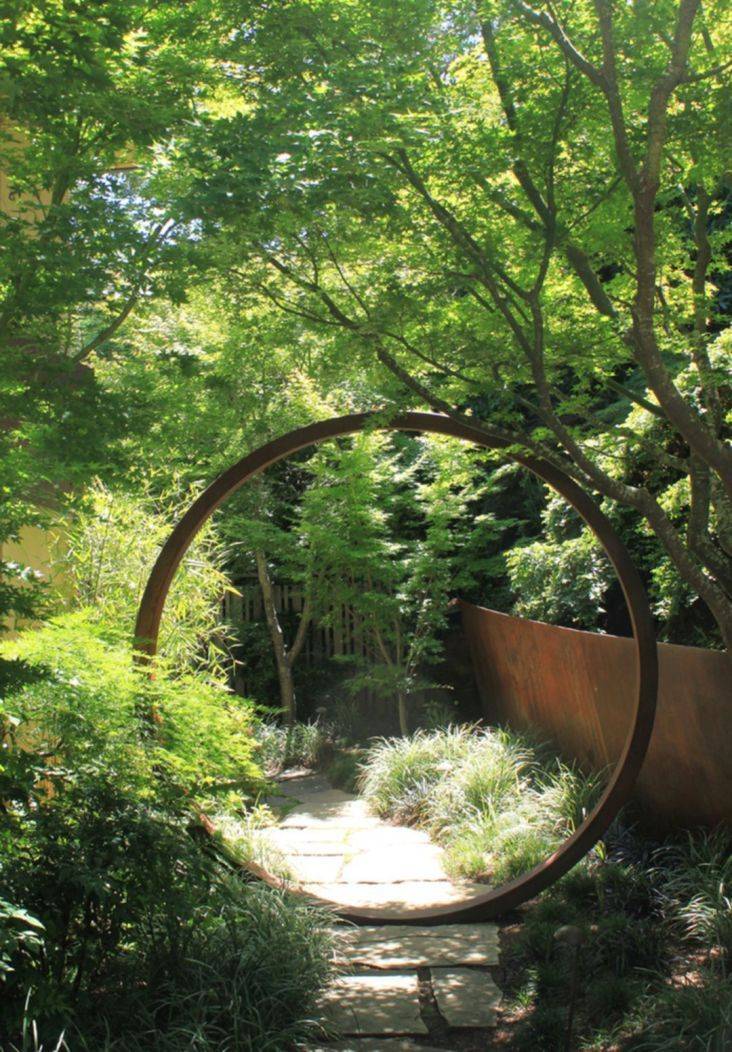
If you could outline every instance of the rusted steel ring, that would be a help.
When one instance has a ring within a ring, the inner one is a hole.
[[[599,507],[570,477],[545,460],[511,452],[506,454],[548,483],[573,506],[598,538],[617,573],[629,610],[637,652],[637,695],[634,715],[620,759],[598,804],[573,834],[546,860],[507,884],[475,896],[459,904],[403,911],[340,907],[331,902],[316,900],[353,922],[364,924],[437,924],[492,919],[538,894],[565,874],[598,842],[630,795],[643,762],[654,723],[657,692],[658,670],[655,634],[645,590],[626,548]],[[434,433],[458,438],[488,449],[508,449],[508,442],[486,430],[431,413],[411,412],[384,419],[383,414],[365,413],[331,419],[297,429],[255,450],[224,472],[198,497],[178,523],[162,549],[149,578],[138,613],[135,635],[139,660],[150,660],[156,653],[160,623],[168,591],[179,564],[200,528],[229,495],[269,466],[306,447],[368,428]],[[257,876],[278,887],[283,883],[253,866]]]

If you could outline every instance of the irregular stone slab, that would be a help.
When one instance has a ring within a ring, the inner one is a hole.
[[[367,926],[351,929],[344,928],[339,940],[338,957],[344,964],[384,969],[458,965],[475,965],[490,966],[499,964],[499,949],[498,928],[495,924],[449,925],[434,927],[422,927],[402,925],[388,926]]]
[[[373,830],[361,831],[354,831],[350,841],[355,849],[368,851],[377,848],[392,846],[399,846],[408,842],[412,844],[433,844],[426,830],[388,825],[380,822]]]
[[[398,883],[363,883],[357,884],[337,883],[305,883],[301,886],[308,893],[344,906],[390,908],[405,910],[452,904],[468,901],[477,891],[484,892],[485,886],[466,887],[455,885],[446,878],[442,881],[406,881]]]
[[[320,809],[334,805],[354,802],[353,796],[339,789],[333,789],[324,784],[323,787],[308,788],[307,792],[302,786],[298,791],[293,785],[293,794],[297,796],[300,802],[298,807],[305,809],[311,808]]]
[[[467,968],[432,968],[431,973],[433,991],[439,1010],[450,1027],[495,1027],[495,1012],[501,1000],[501,992],[488,972]]]
[[[408,881],[446,881],[446,875],[443,867],[441,850],[435,844],[412,842],[408,836],[401,843],[384,845],[375,842],[362,850],[344,868],[341,879],[353,883],[382,883]]]
[[[413,973],[401,973],[395,972],[382,975],[357,975],[340,977],[322,996],[320,1004],[326,1024],[334,1028],[338,1033],[348,1035],[425,1034],[429,1031],[420,1018],[417,974]]]
[[[341,853],[336,855],[290,855],[288,859],[288,869],[293,878],[299,882],[335,882],[341,879],[341,870],[343,863],[343,857]]]
[[[379,819],[369,815],[364,811],[350,809],[347,804],[334,803],[321,806],[315,806],[299,805],[291,810],[280,824],[282,828],[299,828],[318,827],[326,824],[333,827],[337,827],[344,831],[352,832],[369,830],[381,828],[382,824]]]
[[[345,850],[346,844],[350,842],[348,829],[343,827],[326,825],[301,827],[287,827],[281,826],[266,829],[267,834],[281,849],[298,853],[316,853],[323,845],[328,845]],[[309,852],[303,848],[310,848]]]
[[[266,798],[266,802],[272,802],[276,807],[278,803],[297,803],[308,795],[312,796],[330,790],[330,785],[323,776],[310,773],[287,772],[275,779],[272,793]]]
[[[290,814],[280,822],[280,828],[287,829],[327,829],[337,831],[341,837],[352,834],[357,831],[366,831],[378,828],[378,820],[366,818],[356,818],[352,820],[342,816],[322,814],[314,814],[302,812],[295,814]]]
[[[304,842],[300,844],[295,843],[284,845],[277,841],[273,841],[267,838],[269,845],[292,859],[313,857],[323,858],[329,857],[343,861],[347,856],[343,847],[336,843],[329,843],[327,840],[321,843]]]

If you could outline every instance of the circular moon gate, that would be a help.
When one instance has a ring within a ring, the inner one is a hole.
[[[509,453],[510,457],[547,482],[576,509],[598,538],[616,571],[629,609],[637,655],[637,695],[633,719],[619,761],[599,802],[573,834],[548,858],[513,881],[457,904],[409,910],[341,907],[323,900],[316,900],[354,923],[431,925],[491,919],[515,907],[551,885],[574,866],[596,844],[629,797],[645,756],[655,717],[658,672],[655,635],[644,587],[625,547],[598,505],[567,475],[543,459]],[[139,659],[146,662],[156,654],[161,617],[174,574],[196,534],[220,504],[243,484],[269,466],[306,447],[372,427],[383,430],[427,432],[455,437],[488,449],[507,449],[509,442],[485,430],[437,414],[412,412],[388,418],[376,413],[354,414],[316,423],[291,432],[255,450],[220,475],[189,508],[170,535],[153,568],[139,608],[135,633]],[[282,886],[282,882],[252,864],[251,871],[274,886]]]

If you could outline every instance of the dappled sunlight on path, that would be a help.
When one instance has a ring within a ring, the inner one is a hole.
[[[423,830],[390,825],[369,813],[365,802],[343,791],[331,788],[322,775],[303,773],[299,776],[289,777],[279,783],[280,803],[294,802],[281,824],[268,832],[267,837],[286,858],[293,881],[304,891],[342,906],[392,909],[440,906],[456,903],[485,890],[485,885],[451,879],[444,870],[441,850]]]
[[[322,1045],[322,1051],[367,1052],[374,1049],[425,1052],[430,1048],[485,1048],[502,995],[490,971],[499,965],[498,926],[489,923],[447,924],[431,927],[410,925],[358,926],[336,924],[338,977],[320,1000],[323,1024],[339,1043]],[[339,906],[405,910],[457,903],[486,888],[482,885],[450,879],[442,866],[442,852],[422,830],[390,825],[368,813],[365,802],[345,792],[331,788],[324,777],[304,770],[281,777],[273,804],[285,812],[280,824],[266,831],[266,838],[286,860],[293,887]]]

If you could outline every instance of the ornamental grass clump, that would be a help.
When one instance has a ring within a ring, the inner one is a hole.
[[[474,817],[481,815],[494,816],[501,810],[519,800],[523,792],[529,790],[526,778],[531,762],[531,754],[519,739],[512,738],[503,731],[481,730],[468,735],[464,754],[445,779],[437,785],[430,822],[438,832],[451,828],[460,815]]]
[[[537,800],[537,807],[543,812],[547,824],[554,832],[567,836],[574,832],[596,805],[604,789],[607,779],[606,772],[584,772],[575,764],[567,764],[556,758],[550,765],[540,763],[537,774],[539,785]]]
[[[687,834],[685,841],[659,849],[656,853],[654,875],[660,887],[668,921],[683,938],[700,946],[706,946],[716,951],[716,962],[725,971],[732,960],[732,845],[729,832],[721,828],[714,831],[700,831]]]
[[[426,827],[445,849],[445,863],[450,874],[500,883],[515,878],[543,860],[578,826],[599,796],[604,780],[601,775],[588,775],[557,760],[544,745],[504,729],[481,729],[474,726],[456,726],[430,732],[418,731],[409,738],[383,739],[373,744],[363,761],[359,787],[376,814],[394,821]]]
[[[409,737],[377,740],[366,756],[359,781],[359,789],[376,815],[409,824],[426,824],[433,815],[434,790],[439,783],[447,779],[467,756],[470,749],[471,727],[452,726],[445,729],[429,732],[419,730]]]
[[[266,774],[271,777],[286,769],[300,767],[315,769],[320,766],[327,751],[330,740],[326,731],[319,723],[296,723],[288,727],[281,726],[270,722],[262,722],[255,727],[254,735],[258,745],[257,757]]]

